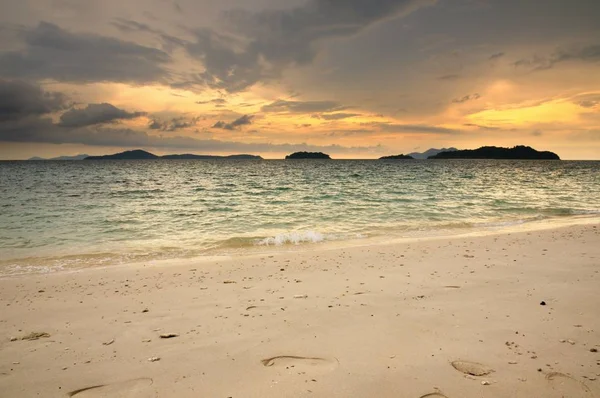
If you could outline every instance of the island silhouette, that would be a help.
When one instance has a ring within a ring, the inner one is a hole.
[[[507,148],[491,146],[486,146],[473,150],[461,150],[446,152],[442,152],[436,155],[430,157],[427,159],[494,159],[517,160],[560,160],[560,157],[555,153],[547,151],[538,151],[528,146],[521,146],[523,145],[511,148]]]
[[[208,160],[219,159],[242,160],[261,160],[262,157],[254,155],[249,155],[245,154],[224,156],[210,155],[180,154],[178,154],[159,156],[140,149],[117,153],[112,155],[94,156],[88,156],[83,160],[146,160],[159,159],[184,160],[191,159]]]
[[[47,160],[54,161],[69,161],[82,160],[90,156],[91,155],[85,154],[78,154],[80,155],[68,156],[60,156],[51,158],[33,157],[28,159],[28,160],[33,161],[49,161]]]
[[[414,160],[414,158],[413,157],[409,155],[399,154],[400,155],[385,156],[378,159],[380,160]]]
[[[431,148],[423,152],[413,152],[406,155],[413,157],[411,158],[423,160],[427,159],[431,156],[437,155],[438,153],[445,152],[456,151],[459,149],[452,147],[448,147],[450,148],[443,148],[439,149],[435,148]]]
[[[327,154],[325,154],[321,152],[297,152],[286,156],[285,160],[304,159],[325,159],[329,160],[332,158]]]
[[[401,154],[380,157],[379,160],[450,159],[478,159],[533,160],[561,160],[557,154],[549,151],[540,151],[528,146],[521,145],[510,148],[491,146],[484,146],[477,149],[459,150],[452,148],[445,150],[431,149],[422,153]],[[29,160],[150,160],[154,159],[183,160],[191,159],[204,160],[224,159],[233,160],[262,160],[262,156],[246,154],[238,154],[225,156],[213,155],[181,154],[172,154],[160,156],[141,149],[136,149],[108,155],[94,156],[81,155],[73,156],[64,156],[48,159],[37,157],[30,158]],[[320,152],[295,152],[285,157],[286,160],[305,159],[318,159],[331,160],[330,155]],[[429,153],[434,153],[430,157],[423,157]]]

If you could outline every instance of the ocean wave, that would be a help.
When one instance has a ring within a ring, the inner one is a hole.
[[[41,265],[27,265],[13,264],[8,266],[0,268],[0,276],[16,276],[32,274],[44,274],[56,272],[61,271],[65,269],[62,265],[51,266]]]
[[[549,214],[559,216],[567,216],[588,215],[593,215],[600,214],[600,210],[588,210],[582,209],[560,208],[556,208],[554,209],[549,209],[548,212]]]
[[[524,219],[519,219],[503,221],[486,222],[474,223],[473,225],[474,227],[491,228],[500,228],[514,226],[524,224],[529,222],[538,221],[544,219],[544,217],[535,217]]]
[[[508,227],[532,222],[581,216],[589,216],[600,215],[600,211],[563,208],[558,209],[546,209],[540,213],[527,217],[512,219],[473,223],[473,227],[495,228],[496,227]]]
[[[325,241],[325,235],[322,234],[316,231],[300,231],[298,232],[290,232],[279,234],[273,237],[268,237],[257,241],[256,244],[260,246],[280,246],[290,244],[298,245],[302,243],[317,243]]]

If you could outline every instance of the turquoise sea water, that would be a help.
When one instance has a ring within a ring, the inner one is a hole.
[[[0,275],[177,258],[240,253],[277,248],[310,248],[323,242],[433,234],[443,230],[457,232],[490,228],[552,218],[600,214],[600,162],[447,160],[433,161],[250,161],[147,160],[141,161],[0,162]]]

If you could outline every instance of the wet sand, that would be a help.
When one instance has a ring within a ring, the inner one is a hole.
[[[207,262],[119,267],[0,279],[0,397],[370,397],[528,397],[600,397],[600,259],[600,225],[589,224],[545,230],[474,237],[443,238],[374,246],[327,249],[316,246],[313,251],[221,259]]]

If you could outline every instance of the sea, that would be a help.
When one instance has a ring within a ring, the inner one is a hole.
[[[159,261],[230,256],[292,250],[311,250],[329,245],[353,245],[404,239],[494,231],[517,225],[529,225],[556,220],[573,222],[600,216],[600,161],[428,160],[390,161],[368,160],[218,160],[21,161],[0,161],[0,276],[7,276]]]

